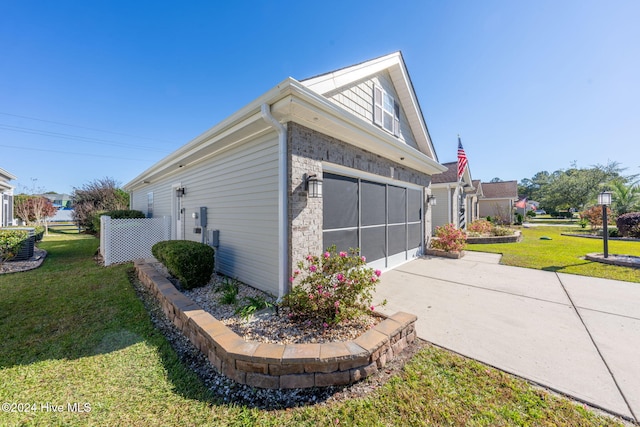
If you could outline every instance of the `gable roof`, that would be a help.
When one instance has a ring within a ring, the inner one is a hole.
[[[432,184],[447,183],[454,183],[458,181],[457,172],[457,162],[450,162],[441,164],[448,169],[442,173],[438,174],[432,176]]]
[[[441,173],[432,176],[432,184],[449,184],[458,182],[457,167],[458,165],[457,161],[441,164],[448,169]],[[464,171],[462,178],[463,183],[466,187],[471,186],[470,191],[477,189],[479,181],[477,180],[472,180],[469,166],[467,166]]]
[[[233,114],[156,163],[123,186],[126,191],[133,191],[161,177],[176,173],[183,167],[204,161],[229,146],[267,132],[273,131],[273,124],[265,117],[266,111],[280,123],[293,122],[299,123],[311,129],[339,139],[349,144],[386,158],[402,162],[405,166],[431,175],[444,171],[444,167],[438,163],[430,140],[424,126],[423,140],[428,142],[426,151],[418,150],[404,143],[380,128],[355,116],[308,86],[294,79],[289,77]],[[405,72],[404,65],[400,66],[400,53],[384,57],[393,64],[394,74]],[[411,96],[415,95],[411,87]]]
[[[508,181],[488,183],[482,183],[482,188],[483,194],[485,199],[518,199],[518,194],[517,181],[513,180],[514,181]]]
[[[388,72],[399,99],[398,99],[413,132],[419,149],[437,162],[437,155],[430,136],[412,83],[401,52],[397,51],[393,53],[306,79],[301,81],[306,87],[323,95],[351,85],[356,82],[384,71]]]
[[[479,196],[484,196],[483,188],[482,184],[480,180],[472,180],[472,184],[473,186],[476,190],[476,194]]]

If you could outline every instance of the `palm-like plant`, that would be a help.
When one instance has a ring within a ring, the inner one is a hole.
[[[617,216],[627,213],[640,210],[640,186],[637,181],[628,184],[623,181],[618,179],[611,182],[612,200],[612,209]]]

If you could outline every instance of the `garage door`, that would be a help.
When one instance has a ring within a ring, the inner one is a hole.
[[[360,248],[368,263],[375,268],[388,269],[414,258],[422,254],[423,223],[422,218],[423,199],[421,189],[329,173],[325,172],[323,176],[323,244],[325,248],[335,244],[337,249],[346,251],[350,248]]]

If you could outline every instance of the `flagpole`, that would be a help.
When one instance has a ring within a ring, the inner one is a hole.
[[[464,199],[463,180],[464,172],[468,165],[468,161],[462,145],[460,135],[458,134],[457,169],[458,182],[459,200],[458,227],[462,229],[466,227],[465,221],[466,217],[466,209],[464,205],[465,200]]]

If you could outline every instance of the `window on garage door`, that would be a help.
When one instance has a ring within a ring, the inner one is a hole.
[[[376,267],[388,268],[421,254],[422,236],[422,190],[404,187],[334,174],[324,172],[323,205],[323,246],[328,247],[335,244],[339,251],[359,247],[369,263],[375,263]]]

